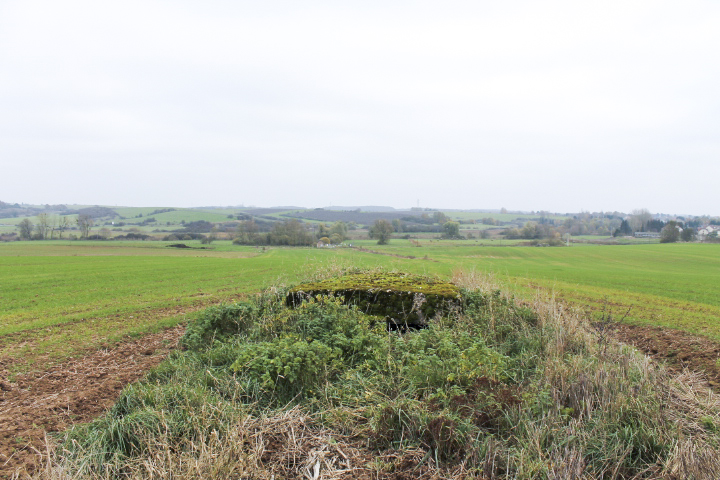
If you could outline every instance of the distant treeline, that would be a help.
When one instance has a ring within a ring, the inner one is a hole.
[[[233,243],[237,244],[254,245],[274,245],[297,246],[308,246],[312,245],[317,241],[315,235],[307,230],[301,222],[293,219],[294,220],[286,220],[274,223],[271,230],[267,232],[261,231],[257,222],[250,220],[241,222]]]
[[[334,222],[341,221],[347,223],[353,222],[362,225],[371,225],[377,220],[386,220],[391,221],[397,219],[408,218],[412,218],[416,219],[420,217],[420,214],[415,215],[406,211],[390,212],[363,212],[358,210],[350,211],[342,211],[317,209],[315,210],[308,210],[284,214],[283,216],[292,218],[305,219],[323,222]]]
[[[544,222],[527,222],[522,228],[507,228],[502,232],[506,239],[547,240],[551,243],[560,243],[562,237],[568,234],[572,236],[587,235],[610,236],[631,236],[638,232],[649,232],[659,234],[661,242],[690,241],[694,240],[697,234],[697,228],[703,224],[702,219],[692,219],[687,221],[677,220],[670,220],[666,221],[656,218],[646,211],[637,211],[626,218],[613,214],[604,215],[582,214],[569,217],[562,222],[551,220]]]

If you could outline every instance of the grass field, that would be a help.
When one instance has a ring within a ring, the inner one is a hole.
[[[481,246],[472,242],[422,241],[419,248],[404,240],[393,240],[389,246],[379,246],[368,240],[358,244],[379,254],[349,249],[277,248],[259,249],[218,242],[210,250],[167,248],[165,242],[17,242],[0,245],[0,357],[12,359],[15,369],[30,368],[35,362],[61,359],[88,348],[95,348],[126,335],[142,334],[186,320],[204,306],[234,300],[275,283],[293,283],[318,270],[334,269],[337,265],[368,267],[379,265],[411,272],[448,277],[458,270],[489,272],[519,295],[532,296],[538,288],[568,302],[598,312],[607,307],[618,318],[631,309],[626,320],[681,329],[720,341],[720,245],[691,244],[607,246],[589,245],[555,248]]]
[[[358,253],[352,250],[337,251],[310,249],[270,249],[265,251],[251,247],[239,247],[228,244],[214,246],[212,250],[166,248],[163,242],[15,242],[0,245],[0,357],[12,358],[19,368],[27,368],[40,359],[61,359],[85,349],[107,344],[124,336],[145,333],[186,320],[194,311],[205,306],[238,299],[274,283],[295,281],[313,270],[332,267],[331,263],[342,261],[358,264],[394,263],[390,258]]]
[[[395,241],[393,245],[384,247],[376,246],[372,250],[408,256],[427,257],[438,263],[435,270],[446,273],[456,268],[472,269],[492,273],[519,293],[529,294],[539,287],[569,302],[597,312],[608,306],[615,315],[622,315],[629,309],[628,321],[681,329],[720,340],[720,245],[706,244],[655,244],[610,246],[596,245],[575,245],[569,248],[548,248],[526,247],[505,248],[465,246],[461,243],[443,242],[421,242],[421,248]]]

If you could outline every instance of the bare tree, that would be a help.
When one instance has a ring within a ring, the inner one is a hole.
[[[76,222],[81,233],[81,238],[88,238],[90,230],[94,223],[92,218],[88,215],[84,214],[80,214],[77,219]]]
[[[41,239],[46,239],[48,235],[49,225],[50,221],[50,217],[48,213],[43,212],[37,215],[38,222],[35,228],[38,234]]]
[[[64,232],[70,225],[70,221],[67,216],[62,216],[64,217],[60,217],[57,228],[59,232],[59,238],[62,238]]]
[[[630,225],[634,232],[641,231],[645,225],[652,220],[653,216],[647,209],[636,209],[633,210],[629,220]]]
[[[58,220],[60,219],[56,216],[54,216],[49,219],[48,227],[49,233],[49,237],[51,240],[54,239],[54,235],[58,225]]]

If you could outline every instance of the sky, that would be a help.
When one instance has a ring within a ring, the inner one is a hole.
[[[532,210],[557,212],[649,210],[654,213],[720,215],[720,3],[708,1],[433,1],[158,1],[0,0],[0,200],[7,202],[189,207],[213,205],[277,206],[384,205],[396,207]]]

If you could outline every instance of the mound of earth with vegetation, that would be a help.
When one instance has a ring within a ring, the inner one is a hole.
[[[308,299],[326,296],[340,298],[345,304],[357,306],[362,312],[372,315],[384,317],[391,326],[409,326],[413,327],[426,326],[429,319],[462,308],[462,296],[459,288],[453,284],[446,281],[401,273],[375,273],[358,273],[295,286],[289,290],[285,302],[290,306],[299,306]]]
[[[582,317],[550,302],[523,306],[496,290],[479,290],[468,276],[457,292],[461,308],[438,311],[427,327],[406,333],[388,332],[378,316],[365,313],[362,304],[345,304],[344,298],[320,295],[293,299],[293,308],[287,305],[288,295],[299,289],[272,288],[249,301],[209,308],[187,330],[179,350],[139,382],[127,387],[107,415],[65,433],[40,478],[309,478],[314,479],[617,478],[720,478],[720,403],[709,391],[696,387],[692,377],[674,376],[636,351],[594,331]]]

